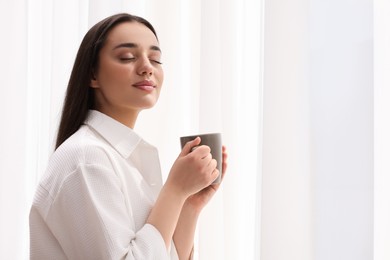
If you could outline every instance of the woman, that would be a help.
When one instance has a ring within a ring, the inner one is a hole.
[[[217,190],[219,185],[211,184],[219,173],[216,167],[216,162],[211,156],[209,146],[200,146],[191,152],[192,148],[200,144],[200,137],[185,145],[171,169],[165,184],[162,183],[157,149],[147,143],[132,130],[140,111],[154,106],[158,99],[163,81],[163,71],[161,65],[161,52],[156,34],[151,24],[142,18],[126,14],[117,14],[103,20],[90,29],[81,43],[70,78],[63,109],[55,151],[50,160],[47,171],[38,186],[30,214],[30,259],[191,259],[195,228],[200,212]],[[226,168],[226,153],[223,147],[223,175]]]

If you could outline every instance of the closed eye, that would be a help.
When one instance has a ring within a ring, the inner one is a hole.
[[[162,65],[162,62],[158,61],[159,60],[150,59],[150,61],[157,64]]]
[[[122,61],[132,61],[136,59],[133,57],[124,57],[119,59]]]

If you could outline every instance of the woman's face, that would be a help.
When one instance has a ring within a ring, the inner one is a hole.
[[[114,27],[108,35],[105,44],[101,50],[99,56],[99,64],[97,69],[91,82],[91,87],[95,89],[96,108],[106,114],[134,112],[137,113],[141,110],[152,107],[157,102],[163,81],[163,72],[161,64],[161,53],[157,39],[151,30],[141,23],[135,22],[124,22]]]

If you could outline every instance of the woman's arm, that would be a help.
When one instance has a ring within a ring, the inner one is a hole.
[[[186,259],[184,260],[190,259],[191,254],[193,250],[194,244],[194,239],[196,227],[200,211],[192,207],[187,201],[184,205],[179,218],[175,231],[173,239],[174,239],[175,245],[179,258],[180,259]]]
[[[164,242],[159,231],[151,225],[145,225],[137,231],[134,226],[134,218],[130,216],[125,201],[125,196],[122,189],[122,182],[113,170],[102,165],[88,164],[80,164],[74,171],[61,173],[61,168],[55,168],[57,174],[66,175],[64,179],[41,182],[34,200],[30,214],[30,235],[31,243],[30,258],[35,260],[46,259],[67,259],[127,259],[131,260],[162,259],[168,259],[168,253]]]
[[[158,198],[147,220],[147,222],[155,227],[160,233],[164,240],[166,247],[170,249],[170,245],[183,205],[186,198],[185,194],[177,192],[172,188],[167,185],[162,189]]]

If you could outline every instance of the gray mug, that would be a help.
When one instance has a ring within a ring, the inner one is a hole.
[[[181,148],[183,148],[186,143],[193,140],[197,137],[201,137],[201,143],[198,145],[205,145],[210,147],[211,151],[212,158],[216,160],[217,162],[217,168],[219,171],[219,175],[213,183],[213,184],[217,184],[221,182],[222,170],[222,145],[221,134],[219,133],[207,133],[209,134],[205,134],[186,136],[180,137]]]

